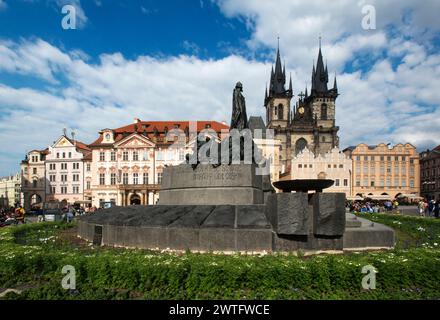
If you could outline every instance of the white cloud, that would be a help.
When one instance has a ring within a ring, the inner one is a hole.
[[[337,103],[337,123],[340,127],[342,147],[363,142],[371,144],[409,142],[421,148],[438,144],[440,140],[440,89],[440,56],[428,40],[440,30],[440,25],[431,13],[439,6],[436,0],[427,0],[424,6],[416,6],[416,1],[369,1],[377,6],[378,31],[363,31],[360,24],[362,17],[360,6],[350,0],[324,1],[280,0],[277,6],[268,1],[236,1],[224,0],[219,3],[221,9],[228,17],[238,17],[247,23],[252,35],[247,41],[248,51],[276,46],[276,36],[280,34],[282,55],[287,64],[287,73],[291,71],[295,94],[304,89],[305,81],[310,82],[312,63],[317,56],[318,34],[323,34],[323,52],[331,74],[337,71],[340,94]],[[75,128],[79,139],[89,142],[93,141],[99,128],[124,126],[136,117],[149,120],[196,119],[229,120],[231,109],[231,95],[236,81],[242,81],[249,115],[264,115],[263,100],[265,83],[269,80],[274,51],[265,63],[244,57],[243,51],[231,49],[225,58],[208,60],[186,55],[162,58],[144,56],[128,59],[120,53],[102,54],[96,64],[88,61],[87,53],[80,51],[66,52],[40,39],[17,42],[0,41],[0,71],[35,77],[42,80],[42,89],[18,88],[0,84],[0,128],[0,141],[6,141],[0,161],[6,168],[14,163],[11,159],[31,148],[43,148],[57,138],[63,127]],[[410,23],[402,24],[402,11],[412,9]],[[348,62],[354,66],[354,70],[343,72]],[[185,45],[188,50],[195,48],[189,40]],[[371,64],[368,69],[359,70],[364,63]]]

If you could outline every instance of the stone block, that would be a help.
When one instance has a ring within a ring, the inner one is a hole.
[[[308,198],[307,194],[298,192],[299,193],[281,193],[273,194],[268,197],[268,201],[266,209],[266,214],[274,229],[277,234],[286,235],[307,235],[309,232],[309,226],[310,222],[308,206]]]
[[[345,229],[346,217],[345,208],[345,193],[315,193],[312,197],[311,202],[313,206],[313,233],[318,236],[343,236]]]
[[[215,208],[215,206],[210,206],[203,205],[199,206],[193,206],[191,210],[181,217],[169,225],[169,227],[182,227],[197,228],[201,226],[201,225],[212,212]]]
[[[236,232],[236,249],[239,251],[246,251],[250,252],[257,251],[272,251],[272,239],[273,235],[272,231],[268,229],[266,230],[250,230],[238,229],[234,232]]]
[[[236,247],[235,230],[231,228],[201,228],[199,231],[199,242],[201,250],[208,251],[235,251]]]
[[[168,228],[168,240],[169,238],[168,247],[179,250],[200,250],[199,241],[199,229],[191,228]]]
[[[235,227],[236,214],[235,213],[235,207],[230,205],[222,205],[220,206],[216,206],[214,210],[211,213],[206,219],[202,225],[203,228],[227,228],[234,229]]]
[[[236,205],[237,223],[237,228],[242,229],[271,229],[271,224],[267,219],[265,213],[265,205]]]

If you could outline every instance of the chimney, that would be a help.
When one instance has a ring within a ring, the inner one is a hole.
[[[140,123],[141,121],[139,118],[135,117],[134,119],[134,123]]]

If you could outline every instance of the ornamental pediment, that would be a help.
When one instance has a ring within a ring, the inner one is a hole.
[[[117,143],[115,145],[116,148],[136,148],[153,147],[156,145],[150,140],[146,137],[135,133],[123,139]]]

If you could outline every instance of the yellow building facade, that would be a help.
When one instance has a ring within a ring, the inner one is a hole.
[[[400,197],[416,197],[420,195],[420,174],[419,155],[415,147],[411,143],[402,144],[398,144],[393,147],[382,143],[376,146],[371,146],[364,144],[360,144],[354,147],[350,147],[344,150],[344,153],[348,155],[352,160],[351,181],[352,188],[351,195],[354,196],[373,197],[388,196],[392,199]]]

